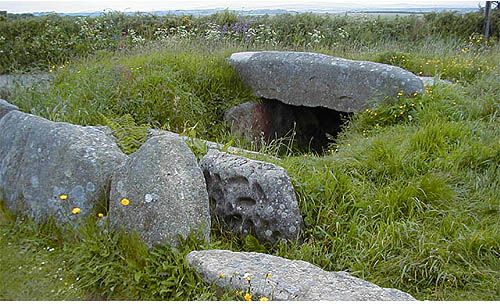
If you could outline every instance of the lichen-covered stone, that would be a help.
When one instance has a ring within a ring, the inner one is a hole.
[[[229,154],[215,150],[209,150],[200,163],[207,185],[209,196],[213,199],[210,208],[213,215],[217,216],[234,232],[239,233],[245,236],[251,234],[257,237],[260,241],[274,243],[279,240],[296,240],[303,227],[303,222],[291,181],[285,169],[270,163],[252,160],[244,157]]]
[[[125,161],[127,156],[121,152],[117,145],[102,132],[95,129],[79,126],[67,123],[53,122],[40,117],[16,111],[11,111],[0,120],[0,197],[13,212],[28,214],[38,222],[46,220],[52,215],[57,223],[69,222],[78,223],[78,219],[89,214],[98,202],[106,204],[111,175],[114,169]]]
[[[135,153],[131,154],[126,164],[118,169],[113,176],[110,196],[109,211],[109,219],[114,227],[122,227],[128,230],[136,231],[141,238],[150,245],[166,243],[176,246],[178,242],[178,234],[185,238],[192,230],[201,228],[204,239],[209,239],[210,219],[208,196],[202,172],[197,163],[196,158],[182,139],[177,135],[165,133],[161,136],[155,136],[147,140]]]
[[[9,112],[15,110],[19,110],[19,108],[17,106],[13,105],[2,99],[0,99],[0,119],[4,116]]]
[[[382,288],[374,284],[355,277],[345,272],[328,272],[307,262],[298,260],[291,260],[266,254],[250,252],[234,252],[226,250],[191,251],[186,257],[186,262],[200,274],[204,281],[210,284],[214,283],[220,287],[249,292],[255,300],[265,296],[271,300],[290,300],[313,301],[323,300],[330,301],[406,301],[415,300],[412,296],[402,291],[390,288]]]
[[[423,91],[423,83],[417,76],[401,68],[389,65],[374,62],[350,60],[321,54],[305,52],[290,52],[264,51],[262,52],[242,52],[232,54],[229,59],[229,63],[238,73],[245,84],[250,87],[256,96],[271,99],[275,99],[291,105],[315,107],[320,106],[343,112],[359,112],[372,107],[377,103],[384,102],[387,97],[397,97],[399,92],[409,95]]]

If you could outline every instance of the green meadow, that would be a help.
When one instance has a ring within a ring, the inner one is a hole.
[[[136,236],[110,230],[106,225],[97,225],[99,218],[89,218],[80,228],[56,227],[50,219],[43,224],[21,216],[15,217],[3,205],[0,209],[0,300],[244,300],[243,295],[207,284],[183,262],[186,254],[193,250],[220,249],[261,252],[309,262],[328,271],[345,271],[383,287],[400,289],[420,300],[499,300],[499,165],[500,161],[499,74],[499,46],[496,37],[486,42],[481,34],[482,12],[462,15],[447,13],[379,18],[372,16],[324,16],[305,14],[268,17],[242,17],[227,11],[207,17],[188,17],[110,14],[84,18],[51,16],[37,17],[9,15],[0,20],[0,72],[5,73],[50,73],[54,79],[47,85],[15,88],[1,96],[24,111],[50,119],[84,125],[107,125],[113,130],[121,149],[130,155],[145,141],[147,128],[162,129],[265,153],[262,159],[284,167],[291,177],[305,224],[301,243],[261,244],[251,236],[245,238],[225,231],[217,220],[212,221],[210,242],[200,242],[194,233],[177,248],[157,246],[150,250]],[[231,53],[252,50],[290,50],[315,52],[357,60],[368,60],[399,66],[418,75],[446,79],[452,84],[436,83],[414,97],[401,97],[351,117],[333,143],[322,153],[298,150],[291,136],[260,146],[233,136],[223,121],[224,112],[233,106],[249,101],[258,101],[225,61]],[[204,147],[195,141],[189,146],[201,158]]]

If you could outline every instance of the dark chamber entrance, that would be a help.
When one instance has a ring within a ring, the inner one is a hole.
[[[327,137],[335,138],[344,125],[354,113],[342,112],[322,107],[314,107],[296,106],[285,104],[277,100],[273,100],[263,99],[263,106],[265,110],[269,115],[265,115],[270,119],[269,125],[271,127],[265,136],[267,140],[284,137],[295,131],[295,143],[298,149],[302,151],[310,151],[318,153],[323,153],[333,141]]]

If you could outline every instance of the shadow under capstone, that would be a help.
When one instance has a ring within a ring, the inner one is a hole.
[[[328,147],[328,145],[334,142],[331,138],[335,138],[353,114],[354,113],[343,112],[323,107],[312,107],[288,105],[278,100],[262,99],[262,105],[268,115],[265,115],[269,121],[269,127],[263,136],[266,141],[284,137],[295,131],[295,143],[298,149],[302,151],[310,151],[322,154]]]

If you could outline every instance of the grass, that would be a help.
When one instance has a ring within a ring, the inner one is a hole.
[[[500,135],[498,100],[500,88],[496,47],[471,47],[464,52],[471,42],[433,37],[409,45],[387,40],[366,46],[360,43],[347,44],[329,49],[305,49],[354,59],[373,60],[395,64],[428,76],[440,76],[454,81],[453,85],[437,85],[426,88],[426,93],[412,98],[403,97],[354,116],[330,150],[322,155],[293,151],[279,154],[281,161],[272,158],[268,160],[286,168],[292,179],[306,225],[302,244],[292,243],[267,246],[250,237],[244,238],[223,231],[217,220],[213,221],[210,243],[202,243],[192,236],[177,249],[161,246],[148,251],[136,237],[96,225],[97,219],[91,219],[77,231],[62,231],[50,224],[41,225],[24,218],[12,219],[2,208],[1,262],[2,299],[28,299],[185,300],[244,299],[239,295],[203,283],[195,273],[184,265],[184,257],[191,250],[215,248],[242,251],[257,251],[310,262],[329,271],[344,271],[382,286],[401,289],[421,300],[499,300],[499,227],[498,218],[500,149],[498,139]],[[18,89],[7,99],[25,111],[57,121],[66,121],[86,125],[109,125],[115,132],[124,151],[131,154],[145,139],[145,130],[149,127],[163,128],[248,148],[252,146],[230,135],[222,121],[223,112],[233,105],[256,99],[241,83],[224,59],[232,52],[253,49],[283,49],[279,46],[247,45],[230,42],[211,43],[190,40],[118,53],[104,53],[71,63],[59,69],[51,88]],[[268,151],[281,151],[277,145],[265,147]]]

